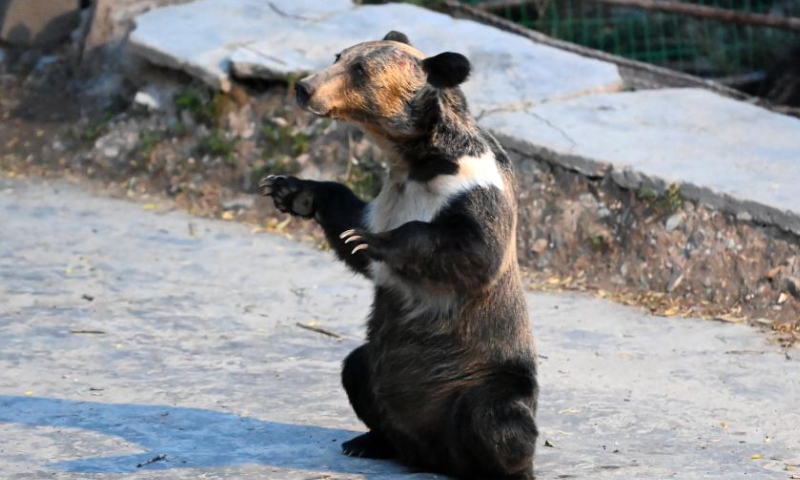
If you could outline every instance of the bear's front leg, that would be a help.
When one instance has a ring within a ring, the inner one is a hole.
[[[389,231],[377,233],[358,228],[345,231],[340,234],[340,242],[352,257],[365,257],[385,264],[409,280],[427,280],[454,286],[460,291],[464,292],[483,288],[500,270],[504,249],[503,241],[480,229],[477,223],[452,221],[439,224],[413,221]]]
[[[279,211],[304,218],[315,219],[322,228],[331,247],[339,258],[351,269],[369,277],[369,259],[362,256],[352,256],[347,248],[338,238],[343,229],[364,228],[364,219],[366,203],[360,199],[347,187],[335,182],[322,182],[300,179],[292,176],[272,175],[261,180],[259,184],[263,196],[270,196]]]

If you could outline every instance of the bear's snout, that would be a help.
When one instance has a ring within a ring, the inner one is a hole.
[[[305,107],[307,104],[313,93],[313,90],[307,82],[301,81],[295,85],[296,103],[301,107]]]

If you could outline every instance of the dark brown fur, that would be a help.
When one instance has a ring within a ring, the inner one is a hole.
[[[517,265],[515,241],[516,217],[513,172],[504,151],[490,135],[478,128],[468,111],[465,98],[457,85],[465,80],[470,66],[464,57],[449,53],[427,58],[407,44],[404,35],[393,33],[385,41],[361,43],[342,52],[334,65],[298,83],[298,103],[315,114],[357,122],[383,145],[393,158],[385,197],[368,207],[343,185],[272,176],[264,181],[265,194],[272,195],[279,209],[318,220],[335,252],[350,268],[375,280],[375,298],[368,323],[367,342],[350,354],[344,363],[342,380],[354,410],[371,431],[342,445],[346,454],[378,458],[395,458],[411,466],[465,478],[533,479],[533,457],[538,433],[535,418],[538,391],[534,345]],[[425,205],[417,206],[404,196],[438,191],[452,192],[429,219]],[[394,229],[373,232],[374,215],[384,211],[415,217]]]

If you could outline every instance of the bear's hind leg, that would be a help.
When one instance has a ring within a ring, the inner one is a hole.
[[[389,458],[394,457],[394,449],[381,432],[377,406],[373,395],[367,356],[366,347],[362,345],[349,354],[344,362],[342,374],[342,382],[351,404],[356,414],[371,431],[343,443],[342,447],[344,455],[368,458]]]
[[[396,455],[393,446],[385,439],[381,433],[373,430],[347,441],[342,444],[343,453],[348,456],[376,459],[387,459],[392,458]]]
[[[450,437],[444,440],[452,446],[448,456],[451,464],[447,470],[455,475],[481,478],[485,476],[507,480],[533,480],[533,461],[538,433],[534,410],[534,395],[522,395],[517,391],[510,391],[502,385],[492,383],[466,391],[456,403],[450,418]]]

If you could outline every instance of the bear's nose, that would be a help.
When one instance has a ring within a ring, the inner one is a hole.
[[[313,94],[313,89],[306,82],[300,81],[295,85],[296,99],[299,106],[303,107],[306,105]]]

